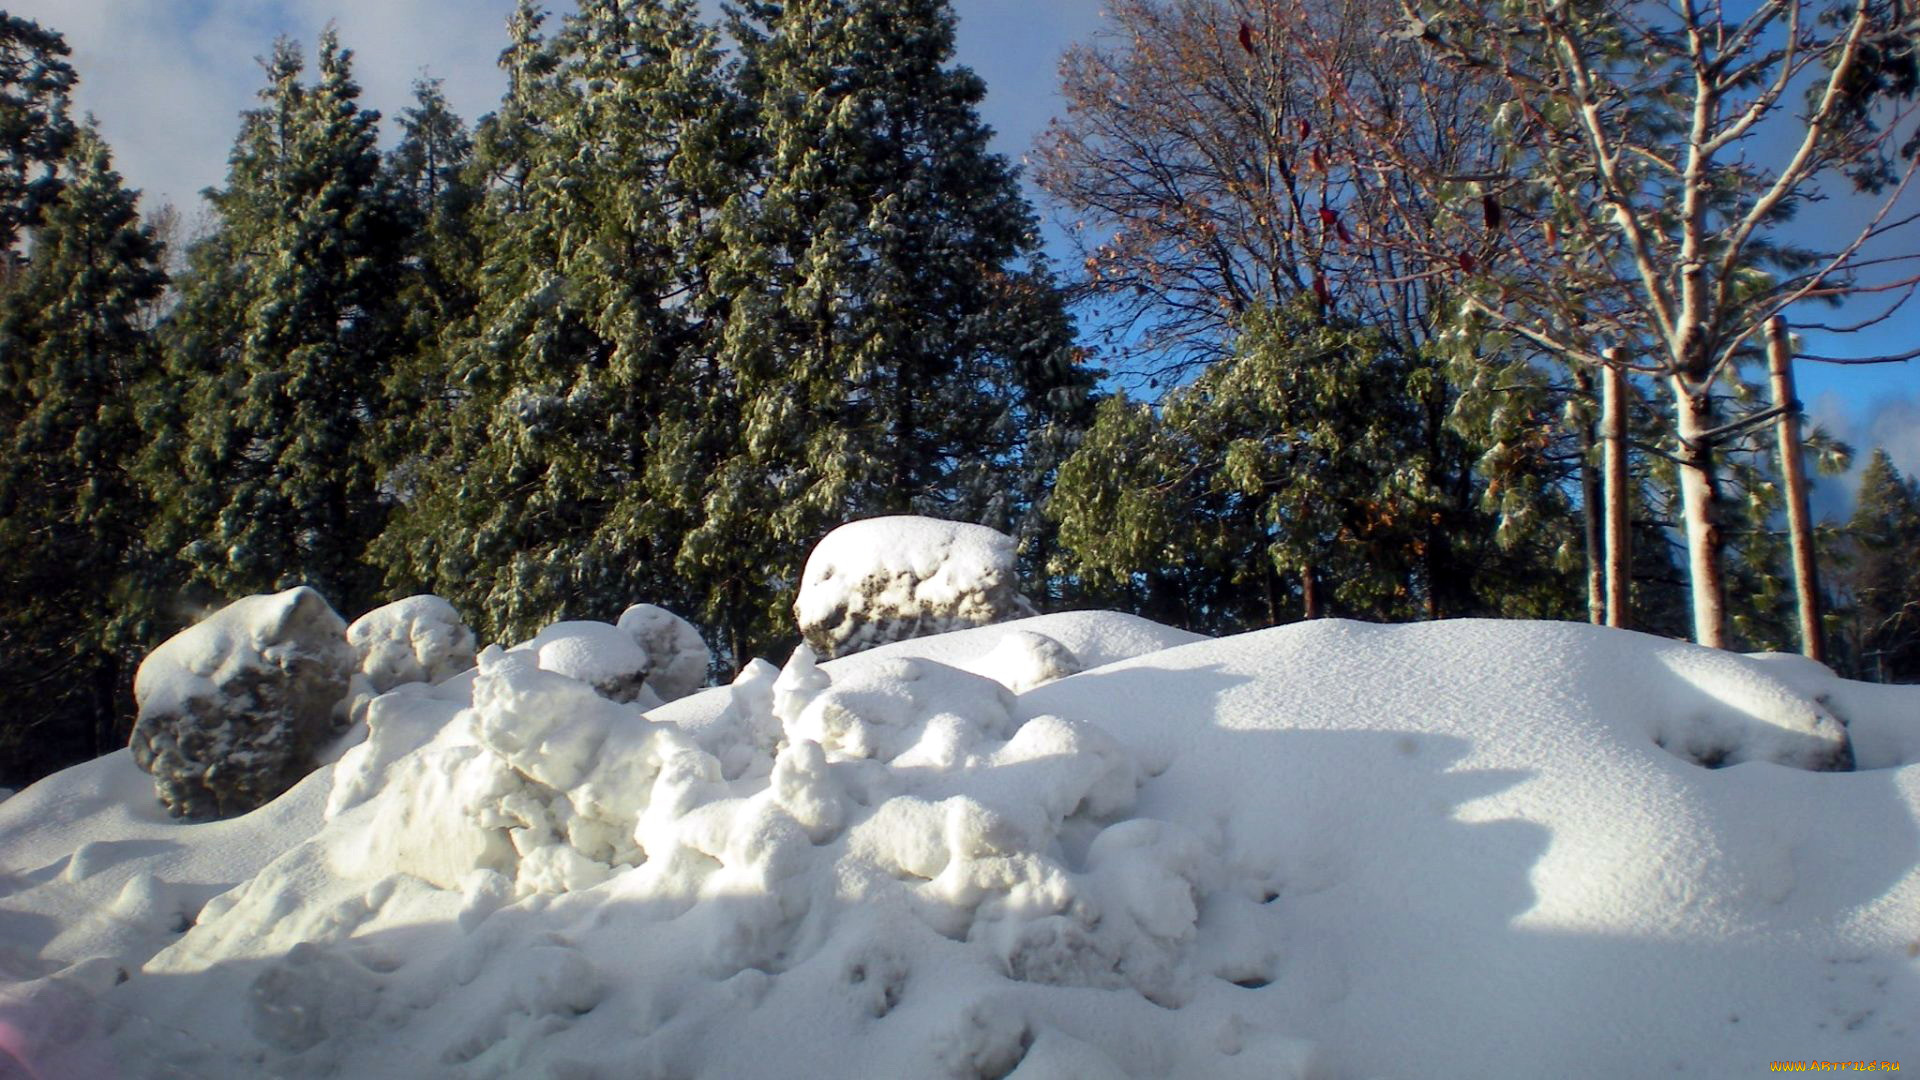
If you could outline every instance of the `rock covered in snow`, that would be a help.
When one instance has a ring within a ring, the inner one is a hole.
[[[823,658],[842,656],[892,642],[1035,615],[1033,605],[1018,592],[1015,570],[1015,542],[1009,537],[987,527],[919,517],[895,516],[852,522],[829,533],[808,557],[794,611],[804,640]]]
[[[650,664],[644,682],[663,702],[675,700],[691,693],[705,683],[712,655],[695,627],[670,611],[655,605],[642,603],[630,606],[618,619],[617,626],[634,638],[648,654]]]
[[[358,673],[363,676],[374,693],[384,693],[403,683],[422,682],[435,683],[473,667],[476,653],[475,637],[449,602],[437,596],[422,594],[399,600],[367,612],[347,627],[346,636],[355,653]]]
[[[318,592],[305,586],[275,594],[244,597],[162,643],[139,666],[134,689],[139,710],[130,745],[135,761],[153,776],[159,797],[175,816],[197,819],[229,816],[251,810],[272,800],[313,769],[317,750],[336,732],[336,709],[347,692],[356,657],[345,639],[345,624]]]

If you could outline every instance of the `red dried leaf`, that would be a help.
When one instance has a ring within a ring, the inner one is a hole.
[[[1311,123],[1305,119],[1299,120],[1300,138],[1304,139],[1310,136],[1312,129]]]
[[[1353,240],[1346,226],[1342,223],[1336,223],[1336,228],[1337,234],[1343,243],[1351,244]]]
[[[1323,308],[1330,305],[1330,291],[1323,275],[1316,274],[1313,284],[1313,289],[1318,302]]]
[[[1478,262],[1471,253],[1461,252],[1458,257],[1458,263],[1461,270],[1466,273],[1474,273],[1477,268]]]
[[[1311,154],[1311,162],[1314,169],[1319,172],[1326,173],[1326,164],[1324,156],[1320,148],[1316,147]]]
[[[1331,228],[1338,223],[1338,217],[1337,212],[1327,207],[1321,207],[1319,210],[1319,217],[1324,228]]]
[[[1238,39],[1241,46],[1250,56],[1255,54],[1253,31],[1248,23],[1242,21],[1239,26]]]
[[[1501,227],[1502,219],[1502,208],[1497,198],[1492,195],[1484,195],[1483,200],[1483,212],[1487,229],[1491,231],[1497,231]]]

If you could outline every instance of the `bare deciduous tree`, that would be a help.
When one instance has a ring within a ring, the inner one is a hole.
[[[1604,367],[1607,349],[1622,349],[1629,368],[1664,384],[1673,407],[1671,453],[1680,477],[1696,641],[1723,648],[1728,640],[1716,450],[1772,412],[1730,421],[1716,409],[1716,396],[1758,352],[1767,321],[1802,303],[1883,293],[1902,303],[1919,280],[1913,243],[1889,244],[1920,217],[1902,211],[1901,199],[1914,175],[1915,11],[1903,0],[1765,0],[1736,18],[1717,3],[1631,4],[1610,0],[1508,0],[1414,4],[1403,1],[1401,39],[1450,67],[1498,82],[1484,119],[1495,140],[1484,160],[1445,168],[1406,146],[1424,130],[1402,110],[1349,91],[1341,78],[1341,44],[1321,37],[1298,50],[1317,64],[1349,146],[1371,148],[1356,170],[1418,189],[1430,214],[1398,214],[1405,228],[1378,238],[1397,247],[1400,259],[1458,290],[1463,336],[1478,341],[1488,332],[1531,343],[1573,363]],[[1844,193],[1854,220],[1843,233],[1787,232],[1796,211]]]

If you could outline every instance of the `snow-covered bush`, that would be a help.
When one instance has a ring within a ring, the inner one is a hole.
[[[318,592],[301,586],[281,593],[244,597],[164,642],[145,659],[136,676],[135,695],[139,710],[130,745],[136,763],[153,775],[158,796],[174,815],[197,819],[230,816],[265,805],[312,770],[317,749],[336,732],[336,707],[346,695],[355,657],[345,638],[345,624]]]
[[[347,627],[346,636],[355,653],[358,673],[364,677],[373,693],[384,693],[403,683],[421,682],[435,683],[474,666],[476,651],[475,637],[449,602],[437,596],[423,594],[408,597],[367,612]]]
[[[1018,592],[1015,570],[1015,542],[1009,537],[987,527],[899,515],[853,522],[830,532],[809,555],[794,611],[804,640],[823,658],[842,656],[892,642],[1035,615],[1033,605]]]

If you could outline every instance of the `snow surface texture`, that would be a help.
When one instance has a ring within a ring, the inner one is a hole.
[[[1018,591],[1015,569],[1016,546],[1011,538],[987,527],[900,515],[853,522],[833,530],[809,553],[794,611],[804,640],[822,657],[847,656],[882,644],[1032,616],[1035,608]]]
[[[1390,628],[1329,620],[1209,642],[1124,616],[1079,613],[906,642],[824,665],[803,648],[782,668],[753,664],[733,683],[647,711],[548,669],[534,650],[487,651],[473,677],[399,688],[369,710],[382,764],[322,770],[253,815],[206,825],[168,826],[123,754],[68,770],[0,803],[0,1035],[44,1076],[693,1077],[1391,1077],[1751,1075],[1774,1059],[1901,1060],[1920,1040],[1920,688],[1863,687],[1791,658],[1746,658],[1586,625],[1463,621]]]
[[[139,666],[134,689],[139,710],[130,745],[135,763],[152,774],[158,795],[174,815],[197,819],[228,816],[254,809],[280,795],[314,767],[316,751],[336,733],[336,708],[347,691],[355,660],[341,619],[315,590],[303,586],[274,595],[245,596],[159,645]]]

